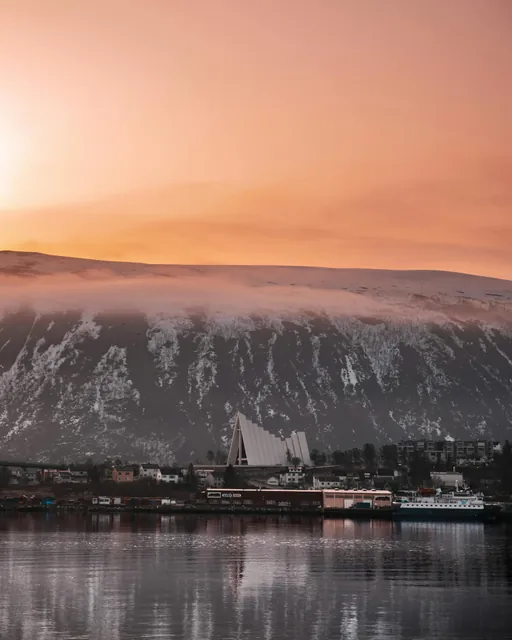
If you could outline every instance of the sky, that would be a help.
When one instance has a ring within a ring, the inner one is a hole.
[[[119,260],[173,263],[282,264],[403,269],[448,269],[512,279],[512,26],[512,3],[506,0],[211,0],[1,0],[0,5],[0,248]]]

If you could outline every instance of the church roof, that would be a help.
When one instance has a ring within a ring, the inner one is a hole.
[[[253,466],[287,466],[293,458],[298,458],[303,465],[312,466],[309,450],[304,432],[292,432],[288,438],[284,439],[274,435],[258,425],[252,422],[243,413],[238,413],[233,433],[233,437],[227,462],[234,465],[245,464]]]

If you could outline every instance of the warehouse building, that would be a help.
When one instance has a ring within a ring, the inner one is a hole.
[[[390,509],[392,505],[392,492],[385,490],[312,490],[267,488],[261,489],[214,489],[208,488],[205,493],[207,504],[235,507],[251,507],[282,508],[322,510],[327,514],[354,508],[378,509],[385,508]]]

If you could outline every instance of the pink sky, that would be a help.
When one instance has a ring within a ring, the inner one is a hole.
[[[512,6],[508,0],[153,0],[6,0],[0,3],[0,217],[3,248],[33,249],[93,257],[168,262],[282,263],[333,266],[454,269],[512,278],[509,255],[512,236]]]

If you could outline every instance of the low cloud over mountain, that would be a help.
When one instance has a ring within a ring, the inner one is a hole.
[[[73,457],[119,455],[132,459],[185,460],[203,457],[207,449],[222,447],[229,438],[236,409],[240,408],[275,432],[305,429],[312,448],[348,447],[368,441],[384,443],[406,437],[505,437],[510,433],[512,386],[512,282],[441,272],[412,272],[272,267],[173,266],[102,262],[11,252],[0,253],[0,458],[37,457],[54,460]]]

